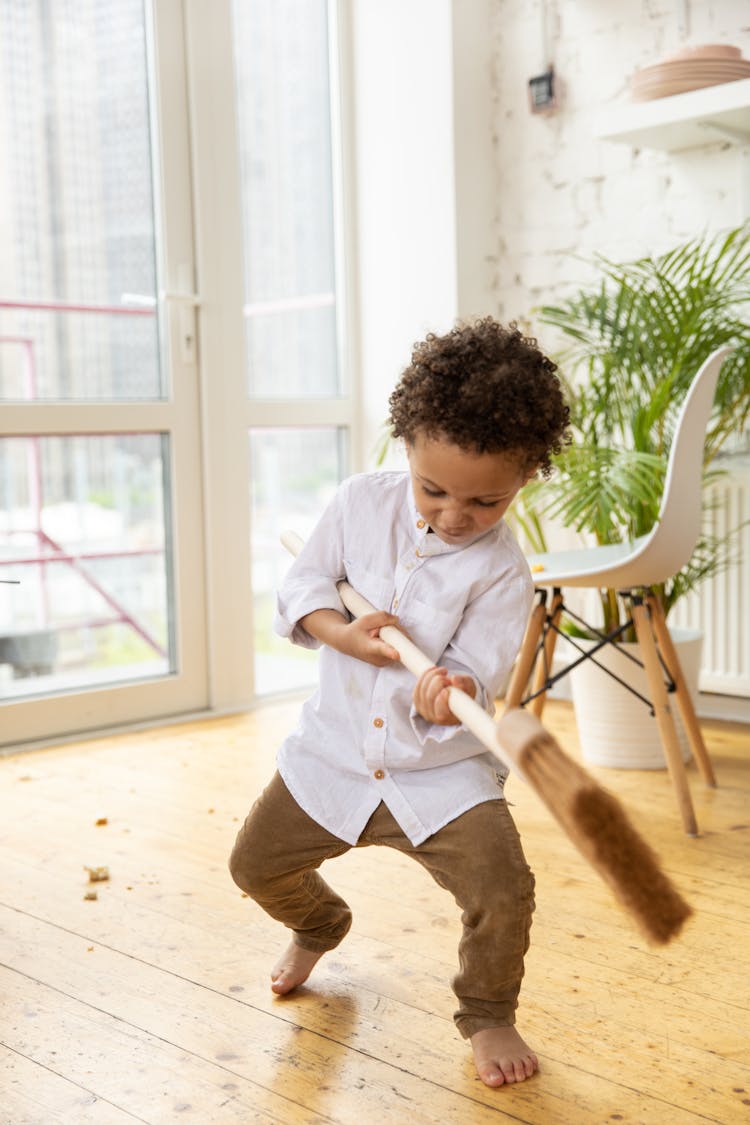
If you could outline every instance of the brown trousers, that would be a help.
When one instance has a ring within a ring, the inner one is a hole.
[[[534,877],[526,863],[517,831],[505,800],[489,800],[470,809],[416,847],[411,844],[383,802],[369,820],[356,846],[385,845],[415,858],[455,899],[462,912],[463,931],[459,946],[459,971],[452,983],[459,1005],[454,1017],[460,1032],[465,1038],[484,1028],[514,1023],[534,903]],[[351,926],[351,909],[326,883],[317,870],[325,860],[344,854],[351,846],[321,827],[298,806],[278,773],[253,806],[237,838],[229,863],[233,880],[269,914],[292,930],[295,943],[310,951],[329,951],[338,945]]]

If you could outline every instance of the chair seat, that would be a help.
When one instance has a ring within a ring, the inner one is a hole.
[[[652,583],[658,580],[647,577],[639,564],[648,541],[652,536],[648,535],[635,540],[615,544],[542,553],[527,556],[535,586],[569,586],[594,587],[598,585],[624,589]]]

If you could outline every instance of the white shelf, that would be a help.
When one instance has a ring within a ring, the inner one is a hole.
[[[598,138],[630,144],[635,147],[677,151],[728,140],[735,144],[750,146],[750,78],[649,101],[614,105],[605,110],[595,134]]]

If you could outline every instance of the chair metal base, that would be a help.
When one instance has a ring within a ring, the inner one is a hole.
[[[523,643],[506,695],[506,709],[525,705],[540,718],[549,688],[585,659],[596,659],[596,653],[607,644],[615,644],[629,625],[634,626],[641,653],[651,698],[638,697],[652,709],[656,719],[668,769],[685,832],[693,837],[699,833],[669,696],[674,693],[693,755],[707,786],[716,786],[716,780],[690,694],[666,622],[661,603],[652,590],[619,592],[629,606],[630,618],[626,624],[608,634],[593,630],[601,641],[590,651],[579,650],[582,654],[553,676],[552,666],[562,613],[566,611],[561,588],[553,586],[551,603],[548,608],[548,591],[543,588],[538,589],[539,599],[531,614]],[[638,695],[630,685],[620,680],[629,690]]]

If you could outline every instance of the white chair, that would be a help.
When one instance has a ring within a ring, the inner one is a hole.
[[[506,695],[506,708],[528,704],[533,713],[541,716],[548,687],[584,659],[593,658],[605,644],[615,644],[625,628],[634,625],[667,764],[686,833],[697,835],[697,825],[668,695],[674,691],[692,752],[707,785],[715,787],[716,781],[688,689],[654,587],[672,577],[689,561],[701,532],[702,512],[701,489],[705,435],[721,364],[732,349],[724,346],[710,355],[696,375],[680,411],[670,452],[658,521],[649,533],[630,542],[528,556],[533,578],[539,594]],[[562,591],[564,587],[615,588],[623,597],[632,616],[625,626],[608,634],[596,631],[601,642],[552,677],[551,671],[560,618],[565,608]],[[553,593],[549,608],[547,590]]]

